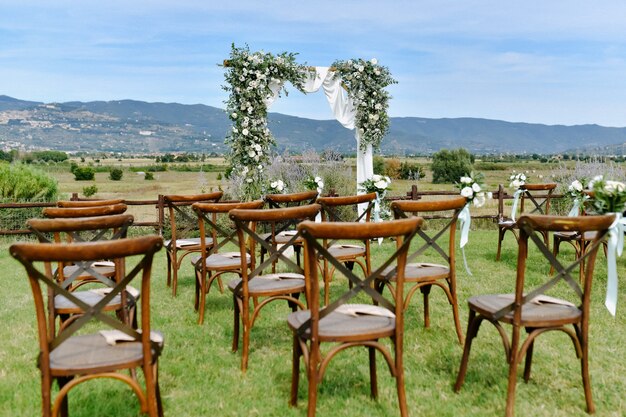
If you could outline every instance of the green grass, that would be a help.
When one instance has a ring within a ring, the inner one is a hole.
[[[285,321],[288,310],[286,303],[277,303],[265,309],[252,331],[249,371],[243,376],[240,370],[240,354],[230,352],[232,332],[232,301],[228,292],[221,294],[213,287],[207,298],[207,313],[204,326],[197,325],[193,304],[194,287],[191,266],[185,261],[180,275],[178,297],[174,299],[165,284],[165,253],[160,252],[154,267],[152,301],[153,326],[165,334],[165,349],[160,361],[160,380],[166,416],[305,416],[307,385],[302,367],[298,408],[288,408],[291,365],[291,335]],[[458,395],[452,390],[462,351],[455,334],[450,308],[442,292],[434,289],[431,295],[431,329],[424,329],[421,316],[421,297],[417,294],[407,313],[405,351],[406,387],[410,416],[502,416],[504,411],[507,382],[507,366],[499,337],[492,326],[484,324],[474,344],[465,385]],[[34,416],[40,413],[40,391],[39,372],[36,367],[37,345],[34,310],[29,286],[22,267],[7,254],[8,241],[2,241],[0,263],[4,273],[0,283],[0,313],[5,322],[0,331],[0,416]],[[580,366],[571,343],[564,334],[544,334],[536,343],[532,379],[527,385],[519,378],[516,403],[517,416],[585,416]],[[612,318],[603,306],[606,278],[605,257],[599,254],[592,306],[590,357],[592,387],[598,416],[622,416],[626,407],[626,290],[621,286],[617,318]],[[389,375],[382,357],[378,358],[379,382],[379,400],[370,400],[366,349],[345,351],[333,360],[319,390],[317,415],[322,416],[399,416],[394,380]],[[472,231],[466,253],[473,276],[467,276],[459,253],[457,264],[461,320],[465,331],[467,316],[466,299],[473,294],[511,291],[514,285],[517,248],[511,234],[506,237],[501,263],[494,262],[497,233],[493,229]],[[99,415],[136,416],[139,408],[132,392],[119,382],[96,380],[81,385],[70,394],[70,410],[73,417]],[[528,268],[536,278],[548,272],[537,250],[531,250]],[[377,259],[392,248],[392,242],[372,246]],[[333,281],[333,290],[342,291],[347,287],[344,279]],[[623,277],[626,269],[623,258],[618,263],[618,272]],[[563,258],[571,259],[574,253],[563,245]]]

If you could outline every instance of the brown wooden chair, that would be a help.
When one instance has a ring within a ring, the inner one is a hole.
[[[376,198],[376,193],[369,193],[369,194],[335,197],[321,197],[317,199],[317,203],[321,205],[322,222],[370,222],[371,214]],[[358,245],[340,238],[325,242],[329,251],[335,258],[341,260],[351,271],[355,263],[359,265],[365,275],[369,275],[371,271],[370,254],[370,239],[365,239]],[[324,291],[325,289],[324,302],[327,304],[329,300],[328,296],[330,283],[334,274],[336,266],[329,265],[328,260],[323,260],[323,267]],[[358,211],[359,204],[363,208],[362,212],[359,216]]]
[[[523,215],[518,222],[520,233],[517,267],[517,275],[514,294],[504,294],[482,295],[471,297],[468,301],[470,313],[464,351],[454,391],[459,391],[465,378],[471,346],[482,322],[486,320],[495,325],[503,341],[506,357],[509,364],[506,416],[511,417],[514,413],[514,400],[518,365],[525,359],[524,382],[530,379],[533,350],[535,341],[538,336],[549,331],[564,331],[573,342],[577,357],[581,359],[582,377],[588,413],[594,413],[589,374],[588,360],[590,300],[594,265],[598,249],[615,218],[613,215],[600,216],[570,217],[531,215]],[[595,238],[583,256],[570,265],[565,267],[553,256],[543,240],[543,232],[567,231],[596,232]],[[526,264],[529,238],[555,268],[557,273],[553,276],[543,278],[527,277]],[[586,260],[584,280],[581,287],[576,279],[572,278],[571,273],[583,259]],[[558,285],[559,295],[572,294],[569,301],[560,298],[548,297],[545,293]],[[504,324],[512,325],[511,340],[507,335]],[[522,341],[521,332],[524,328],[529,335]],[[528,281],[540,284],[533,288],[529,288]]]
[[[525,184],[520,199],[519,206],[520,216],[523,214],[541,214],[546,215],[550,214],[550,205],[552,196],[557,186],[557,183],[545,183],[543,184]],[[501,256],[501,245],[507,231],[511,231],[517,242],[519,239],[518,228],[516,222],[513,218],[504,216],[504,193],[500,189],[498,201],[499,212],[498,225],[498,245],[497,249],[496,260],[499,261]],[[546,246],[549,246],[549,237],[547,232],[542,232]],[[532,205],[530,209],[527,206]],[[511,214],[516,216],[516,213]]]
[[[186,208],[197,202],[213,203],[219,201],[223,194],[221,190],[216,192],[190,195],[159,195],[159,211],[164,219],[166,209],[169,216],[169,223],[171,234],[170,239],[165,241],[165,245],[167,260],[167,285],[172,287],[172,295],[176,297],[178,280],[178,272],[182,264],[184,258],[192,253],[198,253],[201,249],[200,237],[193,236],[197,234],[197,220],[193,214]],[[211,241],[205,242],[205,244],[211,246]]]
[[[282,194],[269,194],[265,195],[264,199],[270,209],[292,207],[311,204],[315,203],[318,196],[318,192],[314,190],[305,192]],[[272,223],[271,226],[275,229],[270,232],[263,234],[265,239],[272,235],[276,239],[275,243],[280,244],[289,241],[291,236],[296,232],[294,230],[290,230],[282,225]],[[303,243],[302,239],[299,239],[293,243],[293,249],[296,255],[297,264],[300,265],[301,259],[300,255]],[[261,247],[260,261],[263,262],[266,251],[264,247]],[[281,230],[277,232],[277,228]]]
[[[292,376],[290,405],[297,405],[300,365],[300,357],[303,357],[308,379],[308,417],[314,417],[316,412],[317,390],[329,363],[340,351],[357,346],[367,347],[369,354],[371,396],[376,398],[378,394],[376,367],[376,350],[383,355],[396,382],[400,414],[404,417],[408,415],[405,391],[403,356],[404,324],[403,290],[407,253],[412,238],[422,223],[422,218],[412,218],[379,223],[316,223],[308,221],[300,224],[298,228],[305,240],[305,269],[308,309],[294,312],[288,318],[288,324],[294,334]],[[397,249],[374,272],[363,279],[359,278],[328,250],[324,241],[342,238],[361,240],[367,240],[380,237],[396,237]],[[317,260],[320,256],[332,263],[336,269],[353,283],[352,289],[337,298],[325,307],[321,308]],[[372,288],[374,281],[384,275],[389,266],[397,267],[387,274],[387,279],[395,274],[397,298],[387,299]],[[349,300],[363,292],[378,304],[347,304]],[[323,343],[335,344],[324,357],[320,349]],[[392,340],[392,349],[387,348],[380,340],[388,337]]]
[[[126,213],[127,205],[120,203],[115,203],[117,204],[99,206],[65,207],[48,207],[43,209],[42,215],[47,218],[75,218],[90,217],[116,215]]]
[[[138,238],[101,242],[66,244],[16,243],[9,248],[10,254],[23,265],[27,272],[35,303],[39,341],[39,354],[37,363],[41,373],[42,417],[68,415],[68,394],[71,389],[84,382],[97,378],[112,378],[128,384],[139,399],[141,411],[153,417],[163,415],[158,382],[157,361],[163,347],[163,336],[151,330],[150,317],[150,279],[153,254],[162,247],[162,239],[156,235]],[[46,271],[45,263],[70,262],[87,265],[107,256],[122,261],[132,256],[137,263],[133,268],[119,269],[112,291],[95,305],[86,303],[62,286]],[[103,312],[109,302],[123,293],[127,285],[136,277],[140,278],[142,291],[141,308],[141,319],[139,331]],[[81,309],[83,313],[80,318],[57,334],[49,333],[47,323],[47,310],[44,299],[42,286],[62,295]],[[101,333],[84,333],[83,325],[94,320],[116,330],[130,341],[111,345]],[[120,371],[137,369],[141,368],[144,375],[144,387],[135,379]],[[59,390],[53,402],[52,386],[55,380],[59,386]],[[96,408],[106,407],[106,404],[97,404]],[[122,270],[131,271],[122,277]]]
[[[240,251],[241,269],[241,278],[230,281],[227,286],[233,292],[234,308],[234,329],[232,349],[238,351],[240,323],[243,329],[241,367],[242,371],[247,371],[251,330],[263,307],[275,300],[287,300],[293,311],[304,307],[298,296],[305,291],[304,270],[285,255],[285,251],[300,241],[300,232],[290,236],[289,240],[280,244],[276,243],[275,229],[274,224],[278,223],[288,228],[289,224],[295,226],[299,221],[314,219],[321,207],[316,204],[294,207],[261,210],[237,209],[230,211],[229,215],[236,225]],[[269,258],[257,265],[253,258],[249,272],[244,257],[247,253],[254,255],[257,247],[264,248]],[[269,240],[256,232],[261,224],[269,225],[272,235]],[[263,272],[272,265],[272,273],[268,274]],[[278,263],[280,271],[276,272],[274,265]],[[253,302],[252,312],[250,302],[251,298]]]
[[[412,297],[419,288],[423,295],[424,327],[430,328],[429,295],[432,287],[437,286],[443,290],[452,308],[453,318],[458,340],[462,344],[464,340],[459,318],[455,264],[456,228],[459,214],[466,204],[466,199],[462,197],[456,197],[451,199],[434,201],[393,201],[391,206],[395,219],[406,218],[408,214],[418,215],[441,216],[450,213],[452,218],[445,219],[443,228],[429,228],[430,234],[420,229],[418,234],[423,242],[419,247],[408,256],[408,263],[404,274],[405,284],[413,284],[410,288],[405,290],[404,308],[407,309]],[[428,249],[432,249],[443,258],[443,264],[439,264],[427,262],[412,262],[425,253]],[[395,278],[388,280],[379,279],[375,285],[381,293],[386,285],[395,294]],[[447,249],[442,248],[438,242],[447,233],[449,238]]]
[[[191,258],[191,263],[193,264],[196,278],[194,307],[199,313],[198,323],[202,324],[204,320],[206,296],[210,289],[213,282],[217,280],[220,291],[223,291],[221,276],[227,273],[235,273],[241,276],[242,270],[242,263],[239,257],[239,246],[234,225],[227,217],[229,211],[237,208],[254,209],[262,209],[263,201],[259,200],[251,202],[221,203],[194,203],[191,208],[197,213],[198,228],[200,232],[200,252]],[[248,254],[245,261],[248,265],[251,261],[251,258]],[[224,251],[230,243],[230,251]]]
[[[73,244],[126,238],[128,229],[133,222],[133,216],[122,214],[118,215],[94,217],[47,219],[31,219],[27,221],[27,226],[37,237],[41,243],[56,244]],[[70,292],[84,303],[94,305],[101,301],[106,296],[106,292],[115,286],[116,270],[121,266],[116,264],[114,260],[99,260],[88,264],[59,262],[55,268],[49,263],[45,265],[48,276],[53,277],[57,284],[65,290]],[[58,317],[60,330],[79,318],[82,309],[61,294],[48,292],[48,332],[52,335],[56,334],[56,322]],[[109,301],[103,308],[104,311],[116,311],[122,320],[128,323],[135,323],[135,305],[140,294],[130,286],[126,291]],[[78,289],[84,285],[95,283],[99,284],[87,290]]]
[[[120,199],[109,199],[105,200],[63,200],[57,201],[57,207],[64,208],[77,208],[92,207],[107,206],[119,204],[124,204],[126,200]]]

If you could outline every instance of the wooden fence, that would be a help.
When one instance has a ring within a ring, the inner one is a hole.
[[[162,202],[162,194],[155,200],[124,200],[124,203],[129,206],[128,212],[136,216],[136,221],[132,227],[135,228],[150,228],[156,233],[161,234],[163,230],[165,219],[165,211]],[[392,196],[385,199],[389,201],[402,200],[419,200],[425,197],[452,196],[460,195],[458,191],[419,191],[417,185],[412,185],[410,190],[406,192],[404,196]],[[471,215],[475,219],[493,219],[494,221],[503,216],[503,205],[501,201],[514,198],[504,190],[503,185],[499,185],[498,189],[493,192],[493,199],[499,201],[498,207],[491,214]],[[31,202],[29,203],[4,203],[0,204],[0,211],[9,210],[9,211],[16,210],[16,214],[21,210],[37,208],[53,207],[56,206],[56,202]],[[4,227],[6,225],[0,225],[0,235],[11,235],[30,234],[29,230],[25,228],[25,223],[26,219],[24,219],[24,228],[12,229],[8,229]],[[79,198],[78,193],[72,193],[71,201],[87,200],[88,199]],[[564,197],[561,195],[553,195],[552,198],[559,198]],[[333,190],[330,190],[329,195],[335,195]]]

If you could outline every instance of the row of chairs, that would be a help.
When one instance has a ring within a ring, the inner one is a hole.
[[[391,205],[397,221],[380,223],[312,222],[326,202],[282,209],[260,210],[261,202],[254,202],[242,207],[234,203],[195,203],[194,210],[210,228],[224,229],[225,242],[234,242],[239,251],[212,254],[238,262],[241,276],[229,283],[235,306],[233,350],[237,349],[240,320],[243,327],[242,370],[247,368],[250,330],[262,307],[275,300],[286,300],[292,309],[287,322],[294,333],[291,404],[296,405],[301,358],[305,360],[309,385],[308,416],[314,416],[318,385],[330,360],[338,353],[353,346],[366,346],[370,353],[371,395],[377,397],[375,351],[381,352],[396,380],[401,415],[407,415],[403,363],[404,313],[413,294],[420,289],[424,295],[425,321],[427,325],[429,289],[434,285],[442,288],[450,301],[459,342],[464,343],[458,317],[454,265],[454,234],[458,213],[465,203],[463,197],[441,202],[397,201]],[[62,325],[56,335],[50,325],[39,325],[41,357],[44,409],[50,411],[50,385],[55,378],[62,388],[52,410],[52,415],[67,413],[66,393],[76,384],[97,376],[109,376],[125,381],[138,393],[143,410],[152,415],[162,415],[155,360],[162,350],[162,338],[151,337],[149,318],[149,277],[152,258],[163,242],[157,237],[124,239],[119,226],[114,228],[121,239],[109,242],[49,245],[17,244],[11,247],[11,253],[26,266],[33,286],[37,307],[43,317],[46,311],[39,286],[40,281],[51,288],[53,297],[60,294],[81,311],[62,311],[74,322]],[[520,229],[517,286],[512,296],[495,295],[475,297],[469,300],[470,317],[462,362],[455,389],[460,389],[466,372],[471,345],[481,323],[486,320],[496,325],[502,337],[510,366],[507,414],[512,416],[517,366],[526,357],[524,379],[529,380],[534,338],[548,330],[563,330],[570,336],[581,360],[588,410],[593,412],[587,362],[589,293],[596,251],[614,219],[610,216],[564,218],[556,217],[524,216],[516,223]],[[140,356],[117,358],[111,364],[91,363],[77,371],[73,367],[60,369],[54,359],[84,355],[93,361],[87,350],[101,353],[98,360],[133,349],[103,346],[101,338],[84,339],[73,345],[75,331],[93,316],[137,340],[135,347],[142,346]],[[551,254],[542,238],[548,232],[598,232],[589,249],[577,262],[586,261],[585,279],[582,287],[569,276],[573,266],[563,267]],[[368,243],[378,237],[390,237],[396,241],[396,251],[374,269],[367,265],[361,277],[353,272],[346,260],[332,251],[336,241],[354,240]],[[111,288],[95,305],[76,296],[74,291],[51,280],[51,262],[61,262],[56,272],[64,271],[66,261],[76,269],[70,284],[86,273]],[[529,292],[524,289],[525,264],[529,237],[557,270],[557,276]],[[117,297],[131,297],[127,284],[143,269],[141,292],[141,318],[140,335],[127,310],[128,300],[122,300],[118,309],[109,304]],[[324,282],[324,298],[329,296],[327,272],[331,267],[346,277],[352,285],[348,293],[321,301],[319,282]],[[454,214],[441,230],[427,234],[422,226],[424,219],[411,215],[452,210]],[[545,292],[565,280],[580,299],[574,306],[543,296]],[[443,256],[446,265],[410,263],[428,248],[433,248]],[[207,265],[211,255],[200,258],[200,288],[195,291],[198,308],[208,287],[202,276],[208,276]],[[93,262],[113,258],[114,280],[104,281],[105,275],[95,271]],[[146,388],[145,394],[134,379],[113,370],[138,368],[144,369]],[[212,216],[219,205],[235,224],[234,230],[221,226]],[[53,229],[42,220],[33,220],[30,227],[44,240]],[[303,268],[286,255],[288,248],[297,246],[304,247]],[[137,254],[144,255],[130,274],[121,259]],[[362,293],[376,305],[349,304]],[[338,343],[324,357],[320,345],[325,342]],[[122,312],[119,321],[102,312],[107,308]],[[410,250],[411,241],[418,234],[426,243]],[[450,241],[447,252],[437,241],[447,233]],[[67,231],[69,219],[55,220],[60,231]],[[207,251],[206,228],[200,240],[201,254]],[[48,266],[40,273],[33,266],[34,261],[43,261]],[[394,342],[392,351],[379,341],[387,336]],[[520,344],[520,331],[523,327],[530,333],[525,342]],[[513,332],[510,342],[502,326],[512,324]],[[262,252],[267,256],[256,265],[255,254]],[[75,234],[70,239],[82,242],[87,240]],[[211,240],[211,247],[219,248],[221,241]],[[261,223],[271,223],[271,228],[258,228]],[[277,260],[288,267],[275,269]],[[279,245],[275,239],[278,234],[284,238]],[[117,215],[104,217],[112,222]],[[84,224],[96,221],[89,216]],[[305,302],[299,299],[304,292]],[[295,231],[289,227],[297,223]]]

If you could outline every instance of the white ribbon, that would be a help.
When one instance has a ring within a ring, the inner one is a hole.
[[[458,216],[458,220],[460,223],[461,236],[460,237],[460,247],[462,252],[465,269],[469,276],[473,276],[468,266],[465,253],[464,248],[468,241],[471,221],[471,217],[469,208],[471,204],[468,202],[461,211]]]
[[[515,219],[517,208],[518,202],[520,197],[524,191],[523,189],[518,189],[514,194],[514,198],[511,215],[511,219],[516,222],[516,217]]]
[[[573,206],[569,213],[568,214],[569,217],[575,217],[579,215],[580,213],[580,201],[577,197],[575,200],[574,198]]]
[[[374,202],[374,222],[381,222],[382,220],[380,217],[380,203],[386,194],[386,191],[383,191],[382,195],[377,192],[376,193],[376,198]],[[383,238],[379,236],[378,241],[379,246],[382,244]]]
[[[321,218],[321,213],[318,212],[315,218],[315,222],[317,223],[321,223],[322,219]],[[318,197],[322,195],[322,188],[318,187],[317,188]]]
[[[615,220],[609,229],[608,238],[608,243],[607,258],[608,268],[607,290],[605,304],[611,315],[615,316],[616,312],[618,285],[616,261],[616,257],[622,255],[624,242],[624,229],[626,225],[626,219],[622,217],[622,213],[615,213],[616,216]]]

